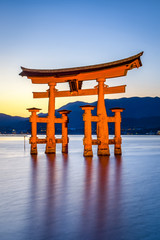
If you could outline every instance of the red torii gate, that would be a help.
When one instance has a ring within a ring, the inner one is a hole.
[[[97,116],[92,116],[90,111],[94,109],[94,107],[89,105],[80,107],[85,111],[83,118],[85,124],[84,131],[84,156],[92,156],[92,145],[98,145],[98,155],[109,155],[109,144],[114,144],[115,148],[115,154],[121,154],[121,132],[120,128],[122,108],[118,108],[110,109],[116,114],[112,117],[108,117],[105,106],[104,94],[119,93],[125,92],[126,85],[112,87],[108,87],[105,83],[106,79],[119,77],[127,74],[128,70],[142,66],[140,58],[143,52],[128,58],[112,62],[102,64],[80,67],[60,69],[46,70],[22,68],[21,76],[26,76],[31,80],[33,84],[48,84],[49,88],[46,92],[33,92],[33,98],[49,98],[48,117],[44,118],[39,118],[36,114],[41,109],[33,108],[28,109],[32,114],[29,121],[32,123],[32,134],[30,139],[31,147],[31,154],[37,154],[37,143],[46,143],[46,153],[56,153],[56,143],[62,143],[62,152],[68,152],[68,130],[67,132],[68,115],[70,111],[65,110],[61,111],[62,117],[57,119],[55,116],[55,98],[58,97],[80,96],[91,95],[98,95],[97,112]],[[47,123],[46,139],[37,139],[37,122],[43,122]],[[83,81],[88,81],[91,80],[96,80],[98,84],[94,89],[82,89],[82,85]],[[68,82],[71,91],[58,91],[55,87],[57,83],[63,83]],[[109,139],[108,122],[115,122],[115,135],[114,139]],[[58,139],[55,138],[55,123],[62,123],[62,138]],[[97,122],[97,139],[92,141],[91,126],[91,122]]]

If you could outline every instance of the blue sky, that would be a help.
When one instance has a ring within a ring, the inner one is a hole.
[[[33,99],[32,94],[33,91],[43,91],[49,88],[45,85],[32,85],[30,80],[18,75],[21,71],[20,66],[31,68],[58,68],[89,65],[108,62],[128,57],[143,51],[142,61],[143,67],[129,71],[127,76],[120,78],[107,80],[106,83],[110,86],[126,84],[127,86],[126,93],[114,95],[106,95],[106,98],[116,98],[138,96],[142,97],[145,96],[160,97],[160,69],[159,65],[160,61],[160,5],[159,1],[122,1],[115,0],[109,1],[96,0],[88,1],[47,1],[33,1],[15,1],[0,0],[0,87],[0,112],[13,115],[29,116],[25,108],[34,106],[42,108],[43,112],[47,112],[48,99]],[[97,100],[97,97],[56,99],[56,106],[57,108],[70,101],[75,101],[79,100],[92,102]],[[86,87],[93,87],[90,82]],[[61,89],[66,88],[65,86],[57,86]]]

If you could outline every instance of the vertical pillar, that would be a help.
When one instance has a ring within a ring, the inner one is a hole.
[[[111,111],[115,113],[115,135],[114,140],[115,138],[114,153],[116,155],[120,155],[122,154],[121,147],[121,141],[122,143],[121,136],[121,111],[122,113],[124,109],[122,108],[112,108]]]
[[[83,154],[85,157],[90,156],[90,157],[93,156],[92,147],[92,134],[91,119],[92,115],[91,114],[91,110],[94,110],[95,107],[90,105],[84,105],[86,106],[81,106],[81,109],[85,111],[83,115],[84,127],[84,137],[83,141],[84,149],[84,154]]]
[[[40,111],[42,109],[34,108],[30,108],[26,109],[30,112],[31,112],[30,120],[31,124],[31,135],[30,139],[31,149],[30,153],[33,154],[37,154],[37,117],[36,113]]]
[[[55,153],[56,149],[55,134],[55,87],[56,83],[49,83],[49,98],[48,115],[47,127],[46,136],[46,141],[47,139],[46,147],[46,151],[44,151],[48,154],[49,153]]]
[[[99,78],[98,80],[97,78],[98,86],[98,95],[97,112],[97,116],[99,117],[99,121],[97,123],[97,140],[101,141],[100,142],[100,144],[98,146],[98,156],[105,155],[110,155],[109,146],[109,139],[108,124],[107,115],[105,106],[104,95],[104,85],[105,79],[103,78]]]
[[[68,116],[67,116],[71,111],[66,110],[62,110],[57,112],[61,113],[59,114],[62,114],[62,153],[68,153],[68,141],[69,143],[68,134]]]

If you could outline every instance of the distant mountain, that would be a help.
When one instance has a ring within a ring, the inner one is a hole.
[[[141,98],[137,97],[131,97],[133,98],[110,99],[106,99],[105,102],[107,113],[109,116],[113,115],[109,108],[118,107],[126,108],[122,114],[122,129],[123,133],[144,133],[151,132],[156,133],[160,128],[160,97],[151,98],[153,97],[145,97]],[[68,125],[70,133],[83,133],[83,125],[84,127],[83,118],[83,110],[79,107],[89,103],[78,101],[77,102],[69,103],[58,109],[55,114],[57,118],[61,116],[57,111],[65,109],[72,111],[69,115],[69,125]],[[17,133],[24,132],[30,132],[31,127],[30,126],[29,120],[30,119],[16,116],[15,117],[0,113],[0,132],[2,133],[6,132],[7,133],[11,133],[14,128]],[[45,133],[46,124],[38,124],[38,133]],[[96,115],[96,110],[97,102],[90,103],[88,104],[95,106],[95,108],[92,112],[93,115]],[[61,128],[60,124],[56,124],[56,132],[60,134]],[[48,115],[40,112],[39,117],[45,117]],[[93,123],[93,132],[95,132],[97,124]],[[110,128],[111,134],[113,131],[113,124],[110,124]]]
[[[149,97],[142,97],[144,98],[137,97],[134,97],[130,98],[126,98],[106,100],[105,101],[107,109],[117,106],[120,107],[125,108],[125,110],[122,115],[123,117],[132,118],[139,118],[160,116],[160,98],[158,97],[153,97],[155,98]]]
[[[105,103],[108,115],[112,115],[111,114],[110,108],[116,107],[120,107],[125,108],[124,112],[122,113],[123,117],[132,118],[139,118],[156,116],[160,116],[160,98],[158,97],[153,98],[151,97],[142,97],[144,98],[137,97],[133,97],[131,98],[111,99],[105,99]],[[76,102],[67,104],[60,108],[59,110],[65,109],[78,112],[82,112],[80,106],[88,104],[89,103],[84,102],[80,102],[78,101]],[[89,102],[90,105],[97,106],[97,100],[96,102],[90,103]],[[95,107],[95,111],[94,109],[93,113],[95,116],[96,114],[97,109]]]
[[[77,102],[72,102],[65,105],[58,109],[58,111],[61,110],[66,109],[72,111],[73,109],[76,110],[80,110],[80,106],[87,105],[88,103],[80,101],[75,101]]]
[[[10,131],[14,129],[24,129],[28,128],[30,124],[28,122],[28,118],[25,118],[17,116],[12,116],[0,113],[0,131]]]
[[[134,128],[140,128],[142,132],[145,130],[145,132],[148,132],[148,129],[152,129],[156,132],[160,127],[160,98],[156,97],[155,98],[149,97],[140,98],[138,97],[132,97],[132,98],[110,99],[105,99],[105,103],[107,111],[108,116],[112,116],[113,114],[110,109],[111,108],[116,107],[120,107],[125,108],[125,109],[122,114],[122,127],[123,129]],[[83,112],[80,106],[88,104],[89,103],[81,102],[77,102],[73,103],[70,103],[62,107],[61,109],[67,109],[72,111],[69,115],[69,128],[71,128],[82,129],[83,127]],[[96,107],[95,108],[92,112],[92,115],[96,115],[97,109],[97,101],[89,104]],[[95,130],[95,126],[96,126],[93,122],[94,132]]]

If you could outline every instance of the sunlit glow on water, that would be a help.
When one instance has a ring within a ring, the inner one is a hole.
[[[160,240],[160,141],[160,136],[123,136],[123,153],[122,157],[115,157],[113,153],[113,146],[110,147],[111,151],[111,157],[96,157],[97,146],[93,146],[94,158],[83,158],[83,145],[82,140],[83,136],[70,136],[69,150],[69,154],[61,155],[61,144],[57,145],[57,155],[47,155],[44,153],[45,145],[38,145],[38,156],[30,157],[30,147],[28,141],[28,137],[9,136],[0,137],[0,239],[5,240],[59,240],[63,239],[68,240],[97,240],[101,239],[126,240],[151,240]]]

